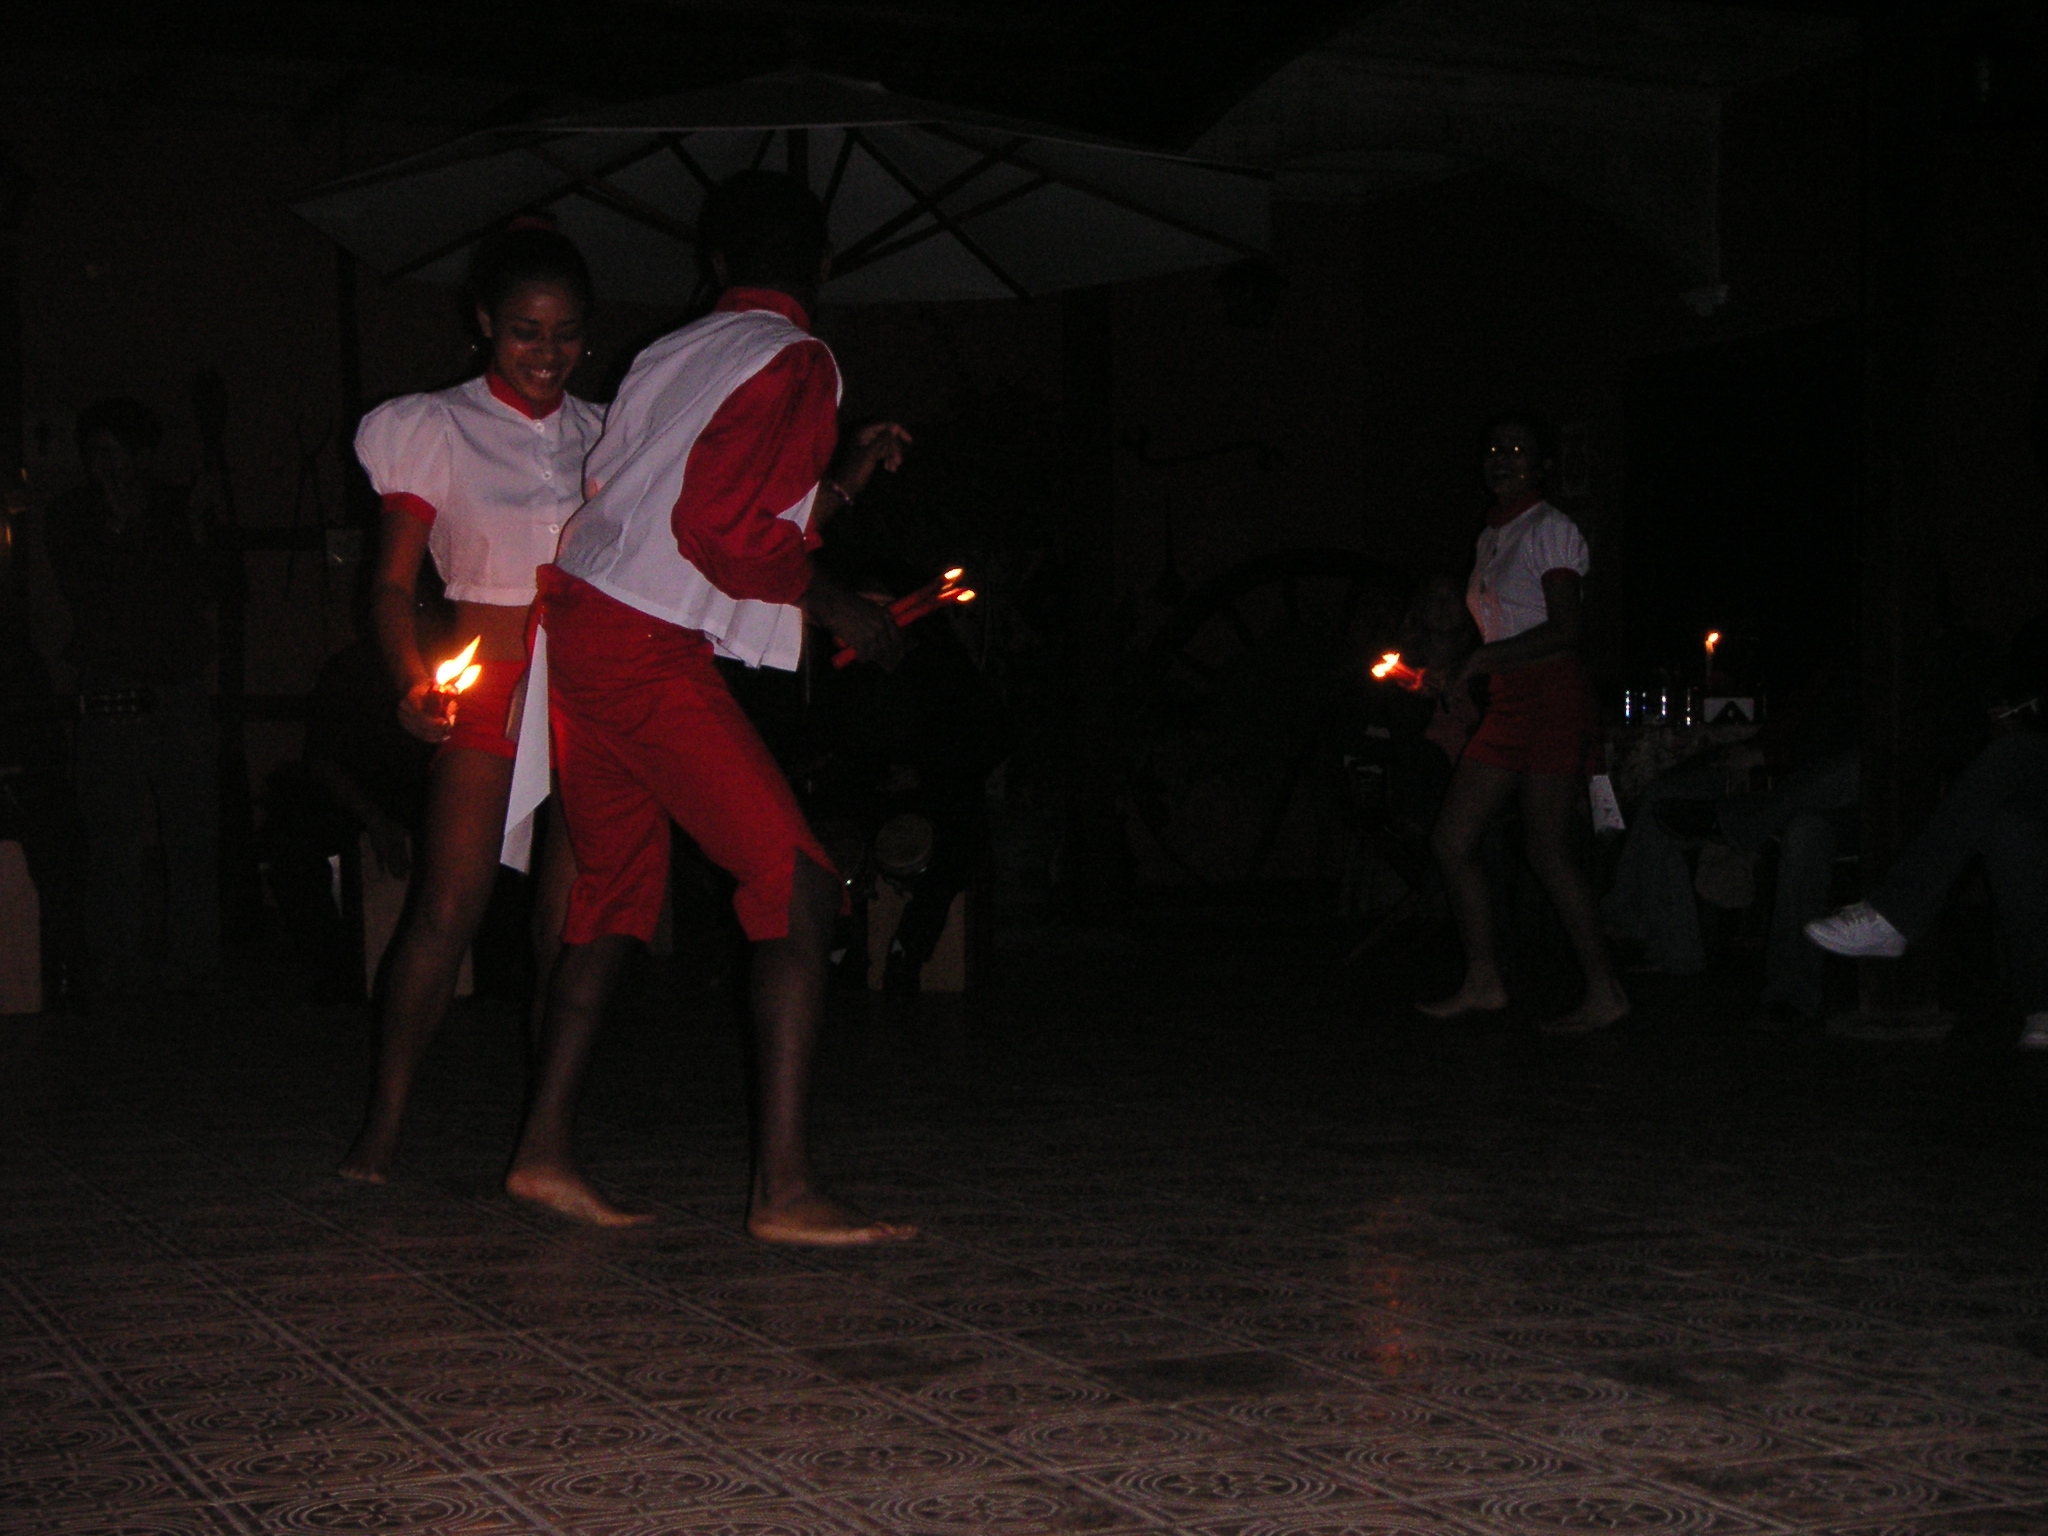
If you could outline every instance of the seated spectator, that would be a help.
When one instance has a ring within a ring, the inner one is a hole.
[[[69,770],[69,754],[61,709],[43,657],[37,652],[24,623],[0,622],[0,757],[0,840],[20,842],[40,906],[41,970],[45,1010],[81,1005],[86,931],[83,906],[84,839]]]
[[[356,1001],[363,993],[360,955],[333,896],[330,857],[354,858],[360,836],[367,834],[372,859],[391,877],[405,880],[410,874],[412,840],[423,811],[432,746],[409,735],[397,720],[398,694],[372,637],[364,636],[332,656],[321,668],[310,701],[306,747],[301,763],[272,776],[264,840],[274,893],[294,941],[317,973],[321,994]]]
[[[1845,814],[1858,800],[1860,758],[1857,675],[1845,658],[1826,664],[1753,740],[1710,753],[1665,775],[1649,788],[1627,835],[1613,886],[1602,906],[1609,932],[1642,945],[1645,966],[1674,975],[1697,975],[1707,963],[1692,872],[1685,859],[1686,849],[1715,841],[1753,858],[1774,838],[1779,845],[1776,887],[1767,941],[1765,982],[1756,1021],[1764,1029],[1784,1029],[1814,1018],[1821,1007],[1823,974],[1820,958],[1803,940],[1804,923],[1827,910]],[[1770,772],[1772,787],[1754,794],[1745,789],[1750,773],[1759,766]]]
[[[1908,846],[1866,899],[1806,925],[1806,935],[1824,951],[1849,958],[1896,957],[1931,931],[1964,869],[1980,857],[1991,888],[2013,999],[2024,1019],[2020,1043],[2024,1049],[2048,1051],[2048,737],[2042,726],[2043,693],[2048,687],[2048,614],[2022,629],[2006,661],[2007,700],[1991,712],[2001,731],[1951,784],[1927,826]]]
[[[877,861],[909,894],[885,960],[884,990],[914,994],[946,927],[953,901],[987,866],[990,839],[985,788],[990,773],[1010,753],[1008,731],[991,689],[946,614],[935,614],[907,629],[905,658],[892,672],[869,666],[816,671],[806,741],[796,753],[795,779],[809,811],[825,824],[859,828],[863,848],[874,848],[882,828],[894,827],[891,845],[907,840],[907,848],[877,848]],[[881,589],[914,586],[914,572],[878,584]],[[860,944],[848,944],[855,971],[864,963]]]

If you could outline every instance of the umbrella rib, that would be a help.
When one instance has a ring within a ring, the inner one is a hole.
[[[842,131],[841,142],[823,199],[828,216],[832,210],[854,147],[854,139],[850,132]]]
[[[928,239],[941,232],[938,226],[933,225],[879,245],[867,245],[848,263],[834,263],[840,270],[852,270],[899,253]],[[992,196],[954,216],[963,224],[1052,184],[1053,178],[1041,174]]]
[[[869,248],[890,238],[926,211],[920,207],[915,207],[887,219],[852,244],[845,254],[855,260],[866,260]],[[934,203],[942,201],[997,165],[1007,163],[1000,152],[989,152],[973,164],[933,190],[929,196]],[[1021,147],[1026,141],[1020,138],[1012,140],[1011,148]],[[936,230],[932,230],[915,237],[920,239]],[[963,222],[970,214],[957,216]]]
[[[1257,247],[1168,213],[1069,173],[1050,168],[1024,155],[1011,151],[1004,154],[1005,158],[1018,167],[1035,172],[1076,191],[1248,256],[1264,254]],[[926,133],[961,147],[978,150],[982,146],[940,124],[920,123],[915,125]]]
[[[663,136],[664,145],[678,161],[697,181],[705,192],[713,191],[715,183],[699,162],[686,149],[683,142],[685,134],[668,134]]]
[[[940,208],[865,135],[859,135],[861,146],[879,166],[970,254],[1018,298],[1027,301],[1033,296],[1017,282]]]
[[[601,179],[579,175],[572,168],[538,146],[529,146],[527,151],[554,169],[577,178],[571,191],[683,243],[695,243],[694,231],[657,208]]]
[[[403,278],[452,254],[473,243],[503,223],[511,214],[499,211],[482,224],[471,228],[461,235],[399,265],[384,274],[389,279]],[[541,207],[577,190],[581,177],[549,190],[521,204],[526,208]],[[631,165],[653,152],[637,146],[633,152],[603,166],[594,174],[602,176]]]

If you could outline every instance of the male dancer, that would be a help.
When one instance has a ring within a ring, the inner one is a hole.
[[[746,171],[717,187],[700,214],[699,240],[724,291],[713,313],[648,346],[628,372],[585,469],[588,499],[566,531],[557,564],[540,570],[560,800],[579,870],[546,1006],[539,1085],[506,1185],[512,1195],[600,1226],[644,1220],[609,1205],[579,1174],[569,1148],[576,1085],[628,940],[651,938],[666,886],[671,817],[739,881],[734,906],[754,947],[751,998],[756,1031],[755,1140],[747,1229],[765,1242],[860,1245],[915,1236],[915,1228],[869,1221],[818,1190],[805,1147],[809,1083],[825,993],[829,942],[845,893],[778,769],[712,663],[715,654],[792,670],[800,659],[805,612],[869,660],[892,666],[902,639],[885,609],[836,586],[809,564],[821,522],[860,493],[877,466],[897,469],[909,436],[893,422],[865,427],[839,442],[837,364],[807,327],[829,265],[824,210],[809,190],[789,177]]]

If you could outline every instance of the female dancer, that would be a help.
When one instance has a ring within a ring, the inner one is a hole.
[[[1607,953],[1590,884],[1571,853],[1572,826],[1599,758],[1597,706],[1578,650],[1582,580],[1591,566],[1585,541],[1569,517],[1542,499],[1541,488],[1554,458],[1546,432],[1530,418],[1512,415],[1493,422],[1486,435],[1482,471],[1496,503],[1480,536],[1466,600],[1484,640],[1453,677],[1428,680],[1452,688],[1479,674],[1490,677],[1487,711],[1457,764],[1432,837],[1466,957],[1462,986],[1446,998],[1418,1006],[1440,1020],[1505,1008],[1508,1001],[1495,958],[1490,892],[1479,849],[1487,826],[1519,790],[1528,860],[1557,910],[1588,984],[1577,1009],[1545,1026],[1546,1033],[1582,1034],[1618,1023],[1631,1007]]]
[[[405,692],[398,714],[407,732],[440,746],[432,766],[416,889],[388,959],[381,1003],[379,1060],[366,1122],[338,1171],[346,1179],[379,1184],[389,1176],[406,1104],[420,1063],[454,993],[461,958],[474,939],[496,878],[516,745],[512,707],[525,670],[528,621],[538,566],[553,560],[561,528],[581,503],[583,460],[602,429],[602,410],[564,392],[585,347],[585,321],[594,296],[586,265],[573,244],[547,227],[514,227],[478,250],[470,290],[489,365],[482,375],[452,389],[395,398],[363,418],[356,451],[383,503],[382,544],[371,615],[382,654]],[[421,561],[429,552],[457,609],[456,635],[479,637],[480,679],[452,704],[437,691],[414,627],[414,592]],[[535,923],[542,995],[575,869],[558,837],[539,859]]]

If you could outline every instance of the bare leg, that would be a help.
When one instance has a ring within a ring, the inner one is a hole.
[[[586,944],[561,946],[550,976],[540,1050],[538,1078],[522,1136],[505,1183],[509,1194],[574,1220],[607,1227],[639,1225],[653,1218],[612,1207],[583,1177],[570,1151],[573,1116],[581,1079],[619,967],[633,939],[606,934]]]
[[[1446,1020],[1468,1013],[1506,1008],[1508,1000],[1495,955],[1490,893],[1479,849],[1487,829],[1512,794],[1518,776],[1513,771],[1463,758],[1458,763],[1431,837],[1465,955],[1466,973],[1458,990],[1444,999],[1418,1005],[1421,1013]]]
[[[792,889],[789,932],[784,938],[757,942],[753,956],[752,999],[756,1030],[754,1166],[747,1223],[750,1234],[765,1241],[818,1246],[857,1245],[915,1237],[917,1228],[871,1221],[819,1191],[810,1168],[806,1137],[810,1080],[826,990],[829,946],[840,903],[840,883],[806,858],[798,857]]]
[[[1583,778],[1575,774],[1530,774],[1523,777],[1522,803],[1528,861],[1556,908],[1585,978],[1588,990],[1578,1008],[1544,1026],[1547,1033],[1584,1034],[1617,1023],[1628,1014],[1631,1004],[1612,967],[1592,889],[1571,848],[1572,823],[1585,793]]]
[[[548,1002],[551,976],[562,947],[561,937],[566,919],[570,892],[578,873],[558,795],[542,810],[543,830],[534,870],[535,889],[531,919],[531,936],[535,966],[535,982],[529,1021],[529,1040],[537,1059]]]
[[[389,1177],[407,1102],[422,1059],[452,1000],[462,957],[474,939],[495,882],[512,762],[484,753],[458,749],[439,758],[432,768],[428,808],[412,898],[387,962],[380,1014],[380,1042],[376,1078],[364,1126],[338,1170],[343,1179],[380,1184]]]

